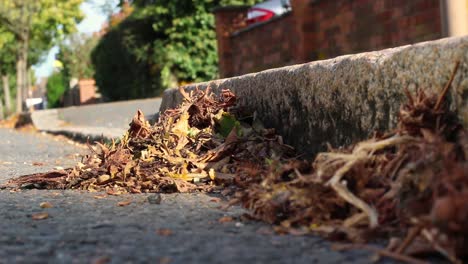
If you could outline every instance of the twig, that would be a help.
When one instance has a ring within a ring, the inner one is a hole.
[[[372,251],[378,254],[378,255],[394,259],[398,261],[404,262],[412,264],[428,264],[428,262],[417,259],[416,258],[394,252],[388,251],[390,250],[380,248],[373,246],[361,244],[344,244],[338,245],[336,244],[331,247],[336,250],[345,250],[362,249]]]
[[[404,89],[404,93],[405,93],[408,99],[410,105],[414,105],[414,101],[413,97],[409,91],[407,85]]]
[[[188,93],[185,90],[181,85],[179,88],[180,89],[178,89],[180,93],[184,98],[185,99],[189,102],[193,101],[192,100]]]
[[[369,224],[371,228],[375,228],[378,224],[378,216],[377,211],[355,195],[349,190],[345,184],[341,183],[341,179],[346,172],[358,161],[362,159],[359,158],[354,161],[347,162],[343,167],[339,169],[328,183],[335,191],[340,197],[351,204],[360,209],[368,216],[369,220]]]
[[[450,78],[446,85],[439,96],[439,97],[436,104],[434,108],[435,111],[439,110],[440,107],[445,97],[448,92],[451,85],[453,81],[459,66],[460,62],[461,61],[457,61],[454,68]]]
[[[432,235],[428,229],[425,228],[421,230],[421,232],[423,236],[431,245],[431,246],[441,254],[451,261],[453,263],[457,264],[461,264],[463,263],[452,254],[445,249],[435,240],[433,235]]]
[[[409,246],[420,233],[423,227],[422,225],[419,225],[412,229],[411,229],[409,233],[405,239],[395,252],[399,254],[403,253],[405,249]]]
[[[409,136],[395,136],[390,138],[378,141],[369,141],[360,143],[356,146],[351,154],[339,154],[331,153],[325,154],[325,157],[332,159],[334,163],[340,160],[340,159],[346,161],[342,167],[338,169],[326,184],[332,187],[339,196],[349,203],[362,210],[369,217],[369,224],[372,229],[378,226],[378,215],[376,210],[352,193],[342,181],[341,181],[344,176],[356,163],[368,160],[373,153],[384,148],[401,144],[415,139]]]
[[[353,227],[354,226],[365,220],[366,220],[367,216],[365,213],[358,213],[348,218],[343,222],[343,226],[347,228]]]

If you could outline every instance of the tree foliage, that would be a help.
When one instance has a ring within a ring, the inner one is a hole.
[[[91,61],[91,54],[93,50],[96,46],[99,40],[99,37],[93,35],[89,36],[85,34],[74,34],[61,43],[59,45],[60,50],[56,58],[62,62],[63,66],[63,70],[62,70],[64,77],[67,82],[74,78],[80,79],[89,78],[93,78],[94,74],[94,68]]]
[[[15,37],[12,33],[5,29],[4,27],[0,26],[0,74],[5,74],[14,73],[14,67],[16,58]]]
[[[96,68],[96,81],[102,93],[110,99],[118,100],[159,95],[164,89],[186,83],[204,81],[218,77],[217,64],[216,37],[215,32],[214,17],[210,10],[221,5],[242,4],[253,4],[259,0],[132,0],[131,4],[133,8],[132,14],[119,24],[111,28],[108,33],[104,36],[93,53],[93,62]]]
[[[66,90],[67,84],[66,86],[66,81],[64,75],[62,71],[57,71],[52,74],[48,79],[46,87],[47,93],[48,108],[53,108],[58,107],[62,104],[61,103],[62,96]]]
[[[113,100],[123,100],[155,95],[158,88],[153,86],[158,83],[159,77],[157,73],[152,70],[153,63],[148,55],[151,53],[150,44],[155,37],[152,28],[152,18],[145,18],[143,19],[127,19],[104,35],[92,54],[92,60],[96,70],[95,79],[101,93],[107,98]]]
[[[84,0],[2,0],[0,3],[0,23],[5,30],[13,34],[16,46],[16,57],[15,61],[16,65],[17,87],[17,112],[21,111],[21,106],[23,98],[23,94],[27,91],[27,72],[32,62],[40,58],[43,52],[50,49],[63,35],[74,32],[76,24],[81,20],[82,16],[79,6]]]
[[[0,76],[1,80],[0,85],[3,89],[0,89],[0,100],[2,100],[4,107],[4,112],[8,115],[13,111],[11,100],[15,93],[12,94],[10,82],[10,77],[14,74],[15,70],[16,51],[16,47],[13,34],[5,29],[4,27],[0,26]]]

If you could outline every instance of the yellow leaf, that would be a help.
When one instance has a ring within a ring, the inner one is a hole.
[[[41,208],[50,208],[54,206],[50,203],[48,202],[41,202],[40,205]]]
[[[42,213],[37,213],[32,215],[32,219],[35,220],[40,220],[47,219],[49,216],[49,214],[45,212],[40,212]]]
[[[189,114],[186,112],[184,112],[180,117],[176,124],[173,126],[172,131],[175,135],[182,136],[187,136],[187,135],[189,131],[189,126],[188,122],[189,118]]]
[[[127,163],[124,168],[123,175],[124,173],[124,180],[123,178],[124,182],[126,178],[130,173],[132,168],[135,167],[136,163],[133,161],[131,161]]]
[[[122,201],[118,202],[118,206],[122,206],[120,207],[126,206],[132,203],[130,202],[132,201],[127,200],[126,201]]]
[[[214,180],[215,178],[215,172],[213,168],[209,169],[209,170],[208,174],[211,180]]]

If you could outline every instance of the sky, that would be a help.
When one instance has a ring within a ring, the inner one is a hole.
[[[90,34],[99,30],[101,26],[106,20],[106,16],[101,11],[98,6],[106,0],[93,0],[93,4],[88,1],[81,4],[80,8],[83,12],[85,14],[85,18],[79,23],[77,27],[79,32],[84,33]],[[52,73],[53,69],[53,64],[55,57],[59,50],[57,46],[54,46],[49,52],[45,60],[41,64],[32,66],[35,72],[37,78],[46,77]]]

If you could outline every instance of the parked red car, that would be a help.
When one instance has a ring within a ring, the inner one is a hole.
[[[248,10],[247,21],[248,24],[253,24],[255,23],[267,21],[275,16],[279,16],[291,10],[290,1],[288,0],[268,0],[253,6]]]

